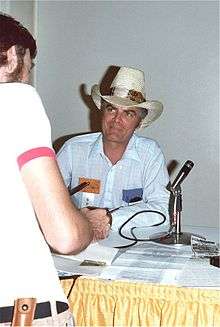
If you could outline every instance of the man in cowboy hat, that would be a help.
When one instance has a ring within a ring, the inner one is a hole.
[[[162,222],[166,230],[169,226],[168,209],[169,193],[166,189],[169,179],[164,157],[157,143],[150,139],[135,134],[136,129],[148,126],[161,115],[163,108],[161,102],[147,100],[145,96],[145,84],[144,73],[137,69],[129,67],[121,67],[111,85],[110,94],[106,95],[101,94],[99,85],[93,85],[91,92],[91,97],[102,114],[102,133],[95,133],[74,137],[66,142],[57,154],[58,163],[66,185],[71,188],[84,180],[90,184],[72,197],[74,202],[80,209],[84,207],[119,208],[112,213],[112,229],[117,230],[131,216],[135,214],[135,218],[129,221],[125,228],[129,229],[140,226],[151,226]],[[163,213],[148,212],[149,210]]]

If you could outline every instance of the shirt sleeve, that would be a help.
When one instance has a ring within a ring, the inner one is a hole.
[[[53,150],[51,148],[45,147],[37,147],[39,148],[34,148],[27,151],[18,156],[17,161],[20,170],[27,162],[40,157],[48,157],[55,158],[55,154]]]
[[[62,147],[58,152],[57,155],[57,159],[58,165],[64,180],[66,187],[68,187],[71,185],[72,173],[72,166],[71,166],[73,151],[68,143],[65,143]]]
[[[14,111],[13,127],[16,134],[16,138],[14,141],[16,155],[18,159],[22,157],[23,154],[26,154],[26,162],[28,159],[27,153],[29,154],[29,158],[33,159],[43,155],[46,156],[53,156],[52,153],[54,153],[52,145],[51,136],[51,128],[50,123],[41,100],[38,94],[34,88],[28,85],[21,84],[16,88],[16,92],[14,92],[14,102],[15,104],[13,109]]]

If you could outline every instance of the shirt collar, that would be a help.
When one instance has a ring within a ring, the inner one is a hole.
[[[127,146],[126,150],[123,155],[122,159],[132,159],[137,161],[141,161],[141,160],[137,151],[136,145],[137,137],[135,134],[133,134]]]
[[[91,144],[89,154],[89,158],[96,157],[96,156],[101,154],[103,156],[104,154],[103,149],[102,134],[100,133],[94,142]]]
[[[132,159],[137,161],[141,161],[141,160],[137,151],[136,145],[137,137],[134,133],[131,138],[123,155],[122,159]],[[101,156],[106,158],[105,153],[104,155],[103,147],[102,134],[100,133],[96,140],[91,144],[91,147],[89,153],[89,158],[96,157],[98,156],[96,155],[101,155]]]

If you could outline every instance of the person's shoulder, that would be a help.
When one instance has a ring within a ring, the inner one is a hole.
[[[67,146],[82,145],[89,145],[96,141],[98,137],[99,137],[101,133],[88,133],[86,134],[78,135],[71,138],[65,142],[66,147]]]
[[[6,89],[11,90],[23,92],[25,91],[30,92],[36,92],[35,88],[29,84],[24,83],[20,82],[10,82],[8,83],[2,83],[1,86],[2,87],[6,90]]]
[[[143,136],[137,135],[135,134],[134,136],[136,141],[136,145],[139,146],[151,148],[159,147],[159,145],[157,141],[151,138],[150,138]]]
[[[141,158],[145,157],[145,156],[149,158],[149,155],[154,157],[156,155],[160,155],[162,152],[161,148],[158,142],[155,140],[151,138],[146,137],[137,135],[135,135],[136,141],[135,143],[136,149],[138,153]]]
[[[35,88],[32,86],[31,85],[19,82],[14,82],[10,83],[2,83],[1,86],[1,90],[6,94],[10,93],[11,94],[11,98],[14,99],[19,97],[23,99],[23,100],[28,98],[31,97],[39,97],[39,96]],[[25,96],[25,98],[22,97]]]
[[[8,107],[12,108],[13,112],[13,114],[22,114],[29,115],[35,113],[40,114],[45,110],[39,110],[44,108],[43,107],[43,106],[41,98],[34,87],[24,83],[15,82],[11,83],[3,83],[3,85],[0,89],[0,95],[1,101],[2,103],[6,103]],[[16,108],[19,110],[14,110]]]

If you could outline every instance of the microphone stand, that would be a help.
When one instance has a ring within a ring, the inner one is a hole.
[[[182,186],[178,185],[174,188],[172,187],[170,188],[171,194],[171,200],[172,205],[171,210],[172,211],[171,216],[172,220],[171,224],[171,228],[167,236],[162,237],[158,240],[156,242],[165,244],[182,245],[191,245],[191,236],[203,237],[199,235],[194,234],[181,231],[181,222],[182,200],[182,194],[181,187]]]

